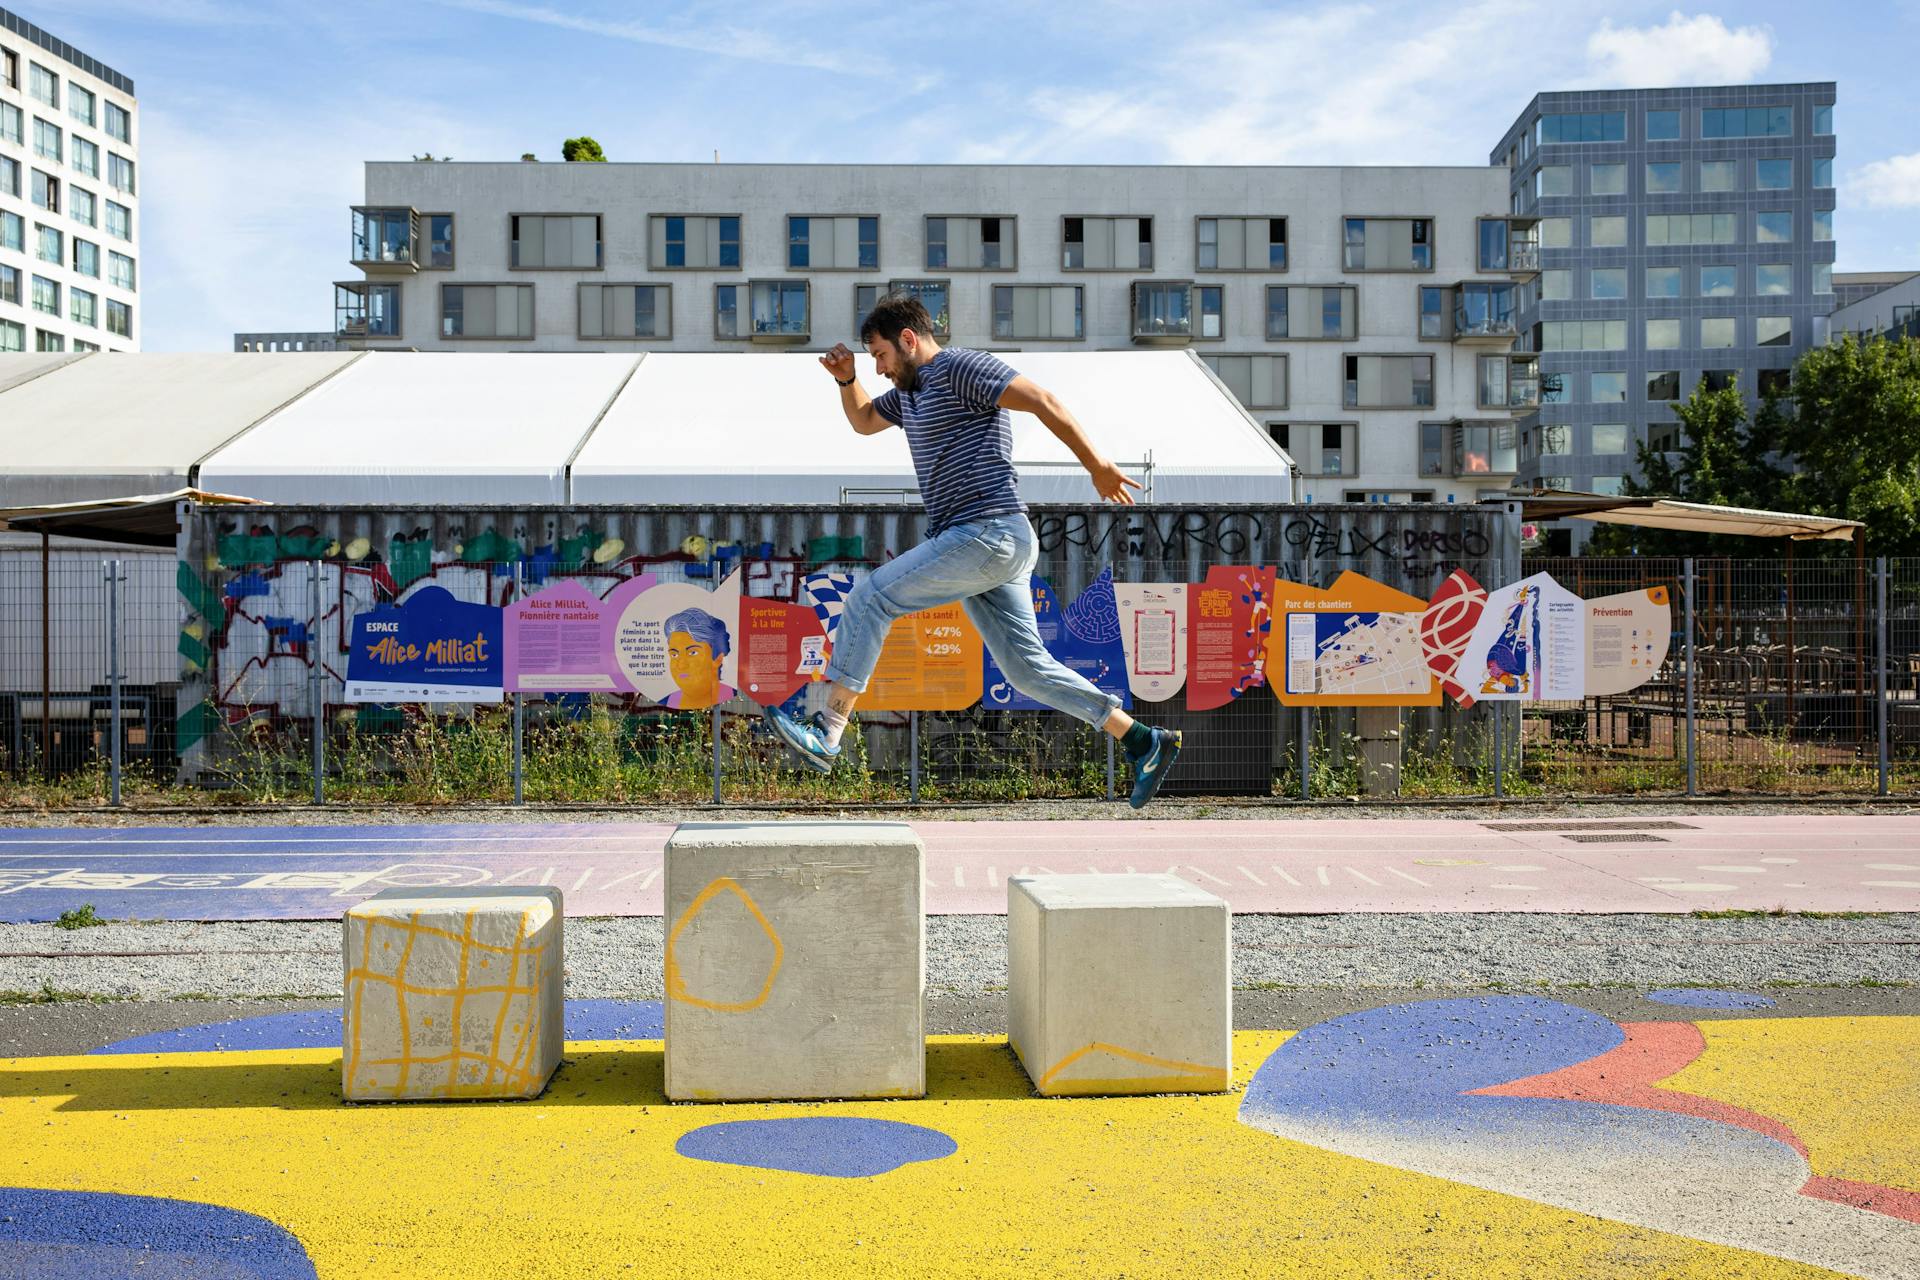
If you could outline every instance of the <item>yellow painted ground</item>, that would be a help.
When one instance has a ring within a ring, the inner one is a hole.
[[[1693,1093],[1746,1108],[1787,1124],[1806,1145],[1812,1170],[1817,1174],[1920,1191],[1920,1017],[1797,1017],[1700,1022],[1707,1048],[1698,1061],[1661,1083],[1664,1088]]]
[[[1262,1277],[1680,1278],[1719,1280],[1830,1275],[1812,1267],[1606,1221],[1306,1147],[1237,1123],[1239,1096],[1037,1100],[1000,1039],[937,1036],[929,1043],[929,1100],[870,1104],[665,1106],[658,1043],[577,1043],[547,1096],[533,1103],[339,1104],[339,1054],[320,1050],[0,1060],[0,1184],[171,1196],[228,1205],[281,1222],[303,1242],[323,1277],[486,1278],[668,1276]],[[942,1130],[959,1143],[957,1155],[859,1181],[693,1162],[672,1151],[681,1133],[712,1122],[799,1114],[854,1114],[898,1119]],[[1287,1033],[1236,1034],[1237,1088]]]

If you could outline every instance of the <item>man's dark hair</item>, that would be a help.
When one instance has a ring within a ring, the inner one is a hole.
[[[892,292],[878,300],[860,329],[860,340],[863,346],[877,336],[897,346],[902,332],[910,328],[922,338],[931,338],[933,331],[933,323],[929,313],[918,297],[902,292]]]

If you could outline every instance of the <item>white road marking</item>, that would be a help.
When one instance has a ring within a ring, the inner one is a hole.
[[[1376,887],[1380,887],[1380,882],[1360,871],[1355,868],[1349,866],[1344,868],[1349,874],[1362,881]]]
[[[1430,887],[1427,882],[1411,875],[1394,867],[1389,866],[1382,869],[1389,874],[1393,874],[1416,885],[1424,887]]]
[[[1330,881],[1327,866],[1318,866],[1316,869],[1316,876],[1320,885],[1324,887],[1330,887]]]
[[[1294,887],[1302,887],[1299,882],[1293,876],[1283,869],[1277,866],[1271,866],[1270,870],[1284,880],[1290,885]]]
[[[1920,889],[1920,881],[1865,881],[1861,883],[1867,887],[1879,887]]]
[[[955,888],[965,888],[964,869],[962,866],[956,864],[953,869],[954,879]]]
[[[1235,867],[1251,881],[1257,885],[1265,887],[1265,882],[1249,869],[1244,866]]]
[[[1195,875],[1202,877],[1218,885],[1229,886],[1229,882],[1208,872],[1201,868],[1189,865],[1189,870],[1193,871]]]
[[[583,872],[573,886],[568,892],[578,892],[584,888],[586,884],[593,874],[595,868],[589,868]]]
[[[1910,871],[1920,871],[1920,865],[1899,863],[1868,863],[1865,868],[1870,870],[1903,872]]]
[[[1695,869],[1712,873],[1725,874],[1738,874],[1763,875],[1767,873],[1766,868],[1753,866],[1737,865],[1699,865]]]

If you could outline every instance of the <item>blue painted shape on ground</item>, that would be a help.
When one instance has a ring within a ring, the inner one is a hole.
[[[343,1037],[341,1010],[337,1005],[315,1009],[284,1012],[167,1030],[113,1042],[89,1052],[106,1055],[301,1049],[340,1049]],[[569,1041],[603,1040],[608,1041],[659,1040],[664,1038],[663,1003],[657,1000],[577,999],[565,1001],[565,1039]]]
[[[897,1121],[845,1116],[807,1116],[780,1119],[725,1122],[694,1129],[675,1142],[677,1154],[704,1161],[832,1177],[871,1177],[890,1172],[906,1164],[945,1158],[959,1149],[953,1139],[937,1130]]]
[[[1645,998],[1656,1003],[1691,1008],[1722,1010],[1756,1010],[1776,1007],[1776,1000],[1758,993],[1704,989],[1673,988],[1650,991]]]
[[[316,1270],[298,1240],[284,1228],[264,1218],[229,1208],[180,1200],[113,1193],[72,1192],[0,1187],[0,1275],[32,1276],[39,1280],[97,1280],[136,1275],[154,1280],[217,1276],[225,1280],[316,1280]]]

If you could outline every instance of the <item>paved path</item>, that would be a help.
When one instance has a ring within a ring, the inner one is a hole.
[[[1920,911],[1920,816],[1695,816],[1637,818],[1469,821],[1413,818],[1297,821],[923,821],[912,824],[927,844],[928,911],[938,914],[1003,913],[1007,877],[1025,872],[1170,871],[1224,897],[1240,912],[1688,912],[1699,909]],[[661,855],[670,824],[557,824],[537,825],[0,829],[0,922],[47,920],[87,902],[103,917],[149,919],[322,919],[383,888],[412,885],[555,884],[573,915],[658,915],[661,911]]]

